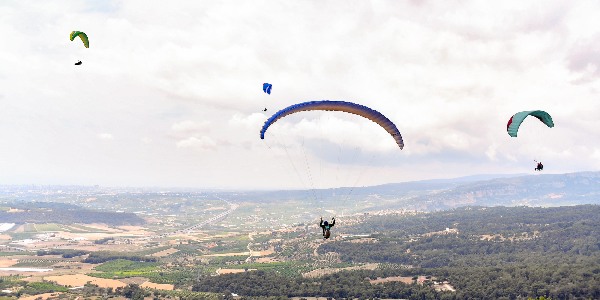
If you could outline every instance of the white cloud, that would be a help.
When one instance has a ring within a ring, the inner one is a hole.
[[[216,150],[217,146],[217,143],[209,137],[207,136],[203,136],[199,138],[195,137],[191,137],[177,142],[177,147],[180,148],[192,148],[204,150]]]
[[[195,122],[190,120],[185,120],[187,121],[183,121],[173,124],[171,127],[172,130],[176,132],[187,133],[189,133],[208,132],[210,128],[210,122],[208,121]]]
[[[266,120],[267,120],[268,116],[262,113],[253,113],[249,115],[245,116],[239,113],[235,113],[231,118],[228,123],[233,126],[242,126],[248,128],[258,128],[262,126]]]
[[[112,134],[108,133],[101,133],[96,136],[101,140],[113,140],[114,138]]]

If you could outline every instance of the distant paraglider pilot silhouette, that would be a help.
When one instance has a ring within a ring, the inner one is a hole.
[[[544,166],[543,165],[541,162],[537,162],[537,165],[535,169],[533,170],[538,171],[542,171]]]
[[[322,228],[323,232],[323,236],[326,240],[327,239],[330,237],[330,228],[334,226],[335,224],[335,217],[332,218],[332,223],[328,223],[328,221],[323,221],[321,216],[320,225],[318,225]]]

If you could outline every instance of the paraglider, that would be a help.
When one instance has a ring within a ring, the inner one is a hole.
[[[336,111],[349,113],[363,117],[375,123],[387,131],[389,135],[393,138],[399,148],[403,150],[404,144],[403,139],[398,129],[394,123],[380,112],[363,105],[345,101],[325,100],[311,101],[295,104],[280,110],[266,120],[260,132],[260,138],[265,139],[266,131],[277,121],[289,115],[305,111]],[[301,149],[306,165],[308,181],[312,188],[315,199],[317,201],[317,196],[315,192],[315,182],[311,173],[309,164],[306,154],[305,149]],[[331,236],[330,228],[335,225],[334,217],[331,223],[321,220],[319,226],[323,229],[323,238],[327,239]],[[301,176],[294,160],[289,154],[288,147],[283,145],[292,166],[299,178],[302,182]],[[353,189],[350,189],[349,193],[344,197],[346,202]],[[360,176],[355,181],[354,186],[358,183]],[[290,139],[295,139],[291,135]],[[301,146],[304,147],[304,141]]]
[[[539,110],[534,110],[532,111],[525,111],[519,112],[512,116],[509,120],[507,124],[507,130],[508,134],[512,137],[517,137],[518,130],[521,124],[527,116],[531,115],[535,117],[546,125],[551,128],[555,126],[551,117],[547,112]]]
[[[550,128],[555,127],[551,116],[547,112],[540,110],[534,110],[532,111],[525,111],[519,112],[513,115],[509,120],[507,124],[507,130],[508,134],[512,137],[517,137],[518,130],[521,124],[525,119],[527,117],[531,115],[536,118]],[[543,163],[534,160],[537,164],[533,171],[543,171]]]
[[[270,95],[271,94],[272,84],[268,83],[263,83],[263,92],[264,92]]]
[[[324,240],[329,238],[331,233],[330,232],[331,226],[332,228],[335,224],[335,217],[332,217],[332,223],[328,223],[328,221],[323,221],[322,216],[320,222],[319,226],[322,228]]]
[[[70,35],[70,40],[72,41],[77,37],[79,37],[83,43],[85,47],[85,48],[89,48],[89,41],[88,37],[84,32],[78,31],[72,31]]]
[[[72,41],[77,37],[79,37],[83,43],[83,45],[86,47],[84,48],[89,48],[89,40],[87,36],[84,32],[78,31],[72,31],[70,35],[70,40]],[[83,62],[79,61],[74,64],[76,65],[81,65],[82,63]]]
[[[534,161],[536,160],[533,161],[537,162],[537,166],[536,167],[534,170],[535,171],[542,171],[544,166],[543,165],[541,162]]]
[[[268,83],[263,83],[263,92],[269,94],[269,95],[271,94],[272,84]],[[266,106],[263,110],[264,111],[266,112],[267,110]]]
[[[400,149],[403,149],[404,145],[402,137],[399,131],[393,122],[379,112],[363,105],[353,103],[344,101],[339,101],[323,100],[321,101],[311,101],[292,105],[277,112],[267,120],[265,122],[260,132],[261,139],[265,139],[265,133],[270,126],[278,120],[284,117],[297,112],[318,110],[327,111],[340,111],[350,113],[364,117],[376,123],[383,128],[393,137]]]

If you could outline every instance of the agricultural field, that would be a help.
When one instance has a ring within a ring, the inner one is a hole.
[[[59,224],[51,223],[47,223],[43,224],[26,224],[29,225],[33,225],[25,229],[26,231],[45,232],[47,232],[68,231],[67,227]]]
[[[90,273],[91,276],[103,278],[117,278],[140,277],[145,277],[152,273],[156,273],[160,270],[159,263],[155,262],[136,262],[128,260],[120,259],[112,260],[102,264],[93,269],[101,273]]]
[[[114,288],[123,287],[127,286],[127,284],[118,280],[102,278],[97,278],[93,277],[83,274],[72,274],[70,275],[48,276],[43,278],[44,280],[57,283],[59,285],[65,287],[74,287],[83,286],[89,282],[89,283],[105,288]]]

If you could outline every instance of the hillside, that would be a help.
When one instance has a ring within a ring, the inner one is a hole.
[[[236,199],[246,201],[260,201],[305,200],[309,201],[317,199],[337,203],[341,202],[351,204],[362,201],[371,201],[369,211],[388,209],[403,209],[429,211],[441,210],[470,205],[493,206],[551,206],[593,204],[600,204],[600,172],[577,172],[579,173],[556,174],[520,175],[484,175],[450,179],[430,180],[390,184],[368,187],[344,188],[317,190],[313,192],[305,190],[286,191],[248,192],[235,192]],[[222,193],[223,196],[233,198],[234,193]]]
[[[523,176],[508,178],[502,178],[473,182],[457,186],[431,195],[414,197],[414,201],[418,203],[427,203],[427,209],[445,209],[467,205],[496,206],[557,206],[587,204],[600,204],[600,172],[580,172],[582,173],[535,175]]]

